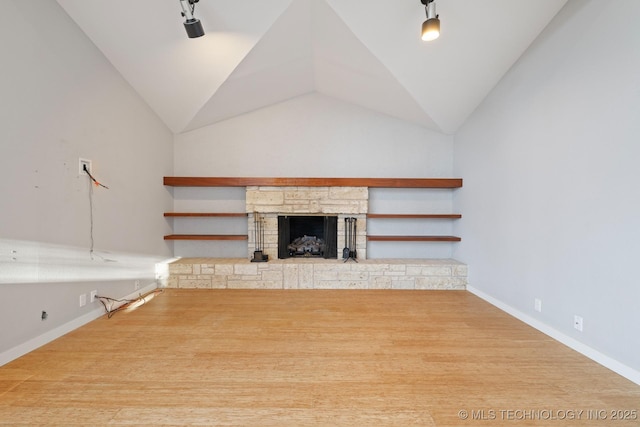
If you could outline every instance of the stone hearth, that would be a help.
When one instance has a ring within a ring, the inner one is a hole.
[[[351,261],[316,259],[299,259],[271,260],[265,263],[253,263],[243,259],[185,258],[169,264],[170,275],[167,286],[173,288],[249,289],[392,289],[425,290],[434,289],[465,290],[467,282],[467,265],[451,259],[410,259],[367,260]]]

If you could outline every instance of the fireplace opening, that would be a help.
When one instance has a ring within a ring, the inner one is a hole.
[[[318,257],[330,259],[337,258],[337,216],[278,216],[278,258],[283,259],[294,257]]]

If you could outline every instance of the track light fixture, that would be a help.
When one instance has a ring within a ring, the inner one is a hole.
[[[200,20],[194,18],[195,3],[199,3],[199,0],[179,0],[183,11],[182,11],[181,15],[186,18],[184,24],[187,34],[189,38],[197,38],[202,36],[205,34]]]
[[[422,25],[422,34],[421,38],[425,41],[429,41],[434,40],[438,38],[440,34],[440,22],[439,17],[436,13],[435,3],[434,0],[420,0],[423,5],[425,5],[426,17],[427,17],[426,21]]]

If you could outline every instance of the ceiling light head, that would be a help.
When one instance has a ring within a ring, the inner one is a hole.
[[[182,8],[182,16],[186,18],[184,25],[186,31],[189,38],[197,38],[202,36],[205,34],[200,20],[195,18],[193,14],[194,13],[195,5],[199,0],[179,0]]]
[[[423,41],[430,41],[434,40],[438,38],[440,34],[440,20],[437,18],[432,18],[426,20],[422,25],[422,35],[421,37]]]
[[[421,0],[421,3],[425,5],[426,17],[427,17],[426,21],[422,25],[422,33],[421,38],[425,41],[429,41],[434,40],[438,38],[440,34],[440,24],[439,15],[436,14],[435,4],[434,0]]]
[[[202,36],[205,34],[200,20],[196,19],[188,19],[184,22],[184,26],[186,30],[187,34],[189,38],[197,38]]]

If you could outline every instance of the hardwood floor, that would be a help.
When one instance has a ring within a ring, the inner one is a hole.
[[[534,330],[465,291],[191,290],[169,289],[136,310],[103,317],[31,353],[0,368],[0,425],[103,425],[330,426],[640,426],[640,387]],[[612,420],[617,414],[628,420]]]

